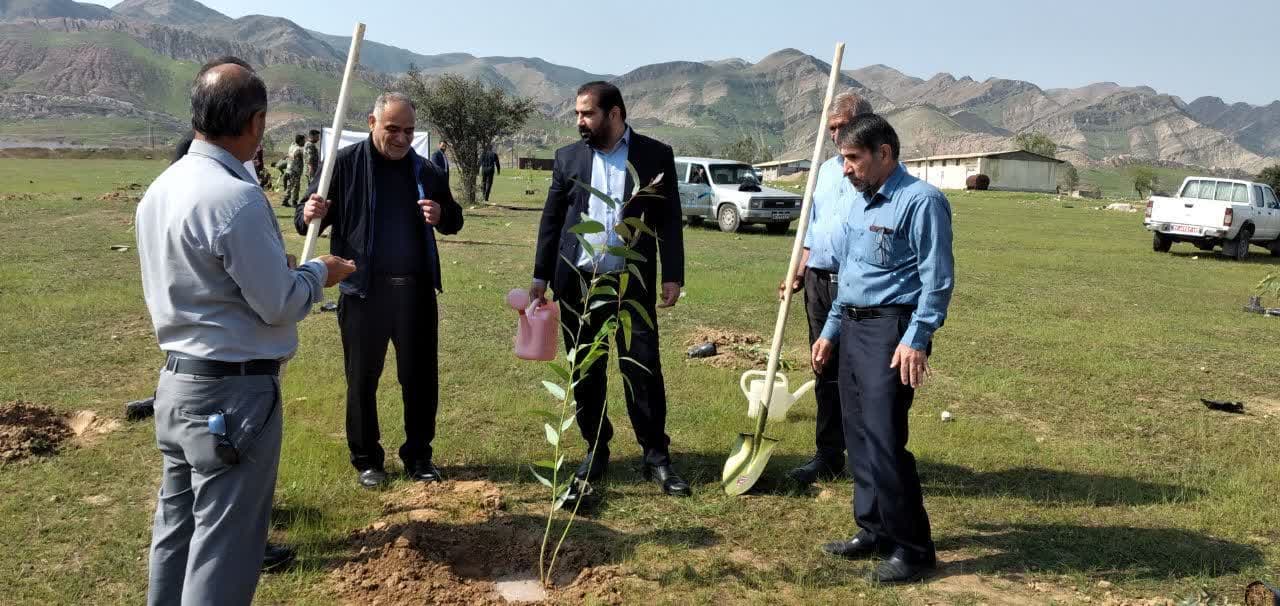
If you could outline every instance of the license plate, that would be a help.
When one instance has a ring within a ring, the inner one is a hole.
[[[790,212],[782,212],[776,211],[772,213],[772,219],[790,219]]]
[[[1170,225],[1170,231],[1181,233],[1199,235],[1201,234],[1201,228],[1184,225]]]

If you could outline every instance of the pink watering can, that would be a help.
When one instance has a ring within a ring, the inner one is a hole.
[[[515,355],[520,359],[536,361],[550,361],[555,359],[558,353],[559,317],[559,309],[557,303],[550,301],[541,305],[535,300],[531,300],[527,291],[520,289],[512,289],[507,296],[507,304],[519,313],[518,324],[514,348]]]

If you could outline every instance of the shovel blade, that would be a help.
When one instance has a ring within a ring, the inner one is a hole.
[[[722,486],[728,496],[738,496],[751,489],[764,471],[772,451],[780,441],[776,439],[763,437],[757,446],[754,434],[740,434],[722,473]]]

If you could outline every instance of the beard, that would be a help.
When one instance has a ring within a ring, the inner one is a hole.
[[[585,126],[579,127],[579,132],[580,136],[589,146],[599,148],[603,147],[609,143],[609,137],[607,131],[608,126],[603,124],[595,130]]]
[[[868,180],[859,179],[854,176],[850,176],[849,180],[855,189],[860,193],[865,194],[878,191],[880,185]]]

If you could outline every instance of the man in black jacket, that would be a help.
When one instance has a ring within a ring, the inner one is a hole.
[[[413,101],[401,93],[380,94],[368,119],[371,138],[341,150],[337,155],[327,201],[314,194],[320,182],[312,183],[308,202],[294,214],[298,234],[305,234],[309,221],[322,220],[321,228],[332,226],[331,251],[356,262],[359,269],[340,284],[338,319],[342,339],[347,383],[347,435],[351,461],[359,473],[358,482],[369,489],[385,483],[384,452],[379,442],[376,393],[389,341],[395,344],[399,382],[402,388],[406,441],[398,452],[409,478],[426,482],[441,481],[440,471],[431,462],[438,404],[438,335],[437,292],[442,292],[440,262],[434,233],[455,234],[463,227],[463,211],[451,195],[446,177],[411,149],[416,117]]]
[[[441,141],[438,145],[438,149],[431,155],[431,161],[443,176],[446,183],[448,182],[450,173],[450,167],[446,152],[447,146],[445,141]]]
[[[485,149],[481,156],[481,161],[480,165],[481,169],[483,201],[488,202],[492,188],[495,174],[500,174],[501,170],[499,155],[493,149],[492,145],[488,145]]]
[[[627,410],[644,456],[644,478],[656,480],[667,495],[688,496],[692,489],[672,468],[665,425],[667,406],[660,357],[655,307],[670,307],[677,302],[684,279],[682,227],[673,153],[671,147],[632,131],[626,124],[626,109],[618,87],[604,82],[591,82],[578,89],[575,109],[582,141],[557,149],[551,182],[540,224],[530,297],[544,299],[548,283],[568,313],[562,314],[566,346],[572,351],[585,305],[581,285],[593,272],[621,274],[628,272],[625,260],[609,254],[586,255],[575,235],[568,231],[585,215],[605,225],[605,233],[587,237],[595,249],[602,250],[615,225],[632,217],[640,217],[659,237],[641,236],[633,247],[645,260],[637,263],[641,277],[628,291],[628,299],[636,292],[638,301],[655,323],[652,329],[643,321],[632,322],[631,346],[620,351],[620,370],[629,384],[625,392]],[[589,449],[566,500],[571,504],[589,493],[589,483],[605,476],[613,427],[604,413],[606,390],[606,358],[601,358],[587,370],[574,391],[578,403],[577,422]],[[626,202],[621,214],[574,182],[588,183],[620,204]],[[659,178],[659,197],[646,196],[630,202],[633,189],[645,186]],[[595,335],[603,318],[596,317],[581,332],[585,339]],[[658,253],[661,257],[661,305],[657,303]],[[634,182],[626,165],[633,165],[640,183]]]

